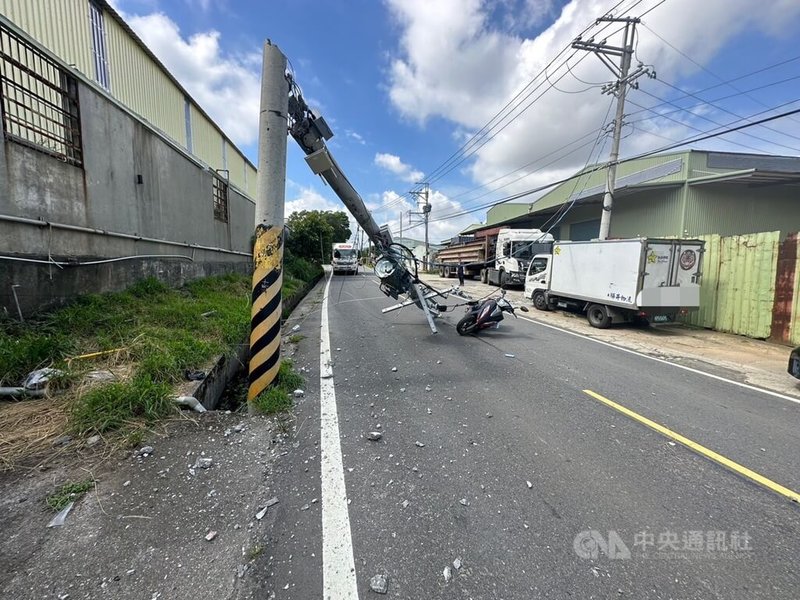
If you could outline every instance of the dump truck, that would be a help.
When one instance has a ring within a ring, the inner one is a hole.
[[[551,253],[535,255],[529,266],[526,278],[524,295],[532,300],[536,309],[543,310],[562,308],[576,310],[585,314],[590,325],[601,329],[622,322],[646,324],[673,321],[678,314],[698,308],[700,303],[700,283],[704,242],[700,240],[680,239],[634,238],[616,240],[572,242],[560,241],[554,244]]]
[[[436,259],[440,277],[452,277],[456,275],[459,263],[463,263],[465,277],[470,278],[479,277],[482,282],[505,287],[511,285],[523,285],[530,260],[538,253],[549,252],[553,243],[553,236],[538,229],[519,229],[501,228],[496,233],[479,238],[469,239],[460,238],[460,243],[452,244],[440,251]]]

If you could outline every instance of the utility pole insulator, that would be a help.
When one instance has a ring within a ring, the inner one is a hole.
[[[633,45],[636,25],[641,22],[639,18],[631,17],[615,17],[608,15],[597,19],[597,23],[604,22],[617,22],[625,24],[623,43],[621,47],[607,45],[605,40],[596,44],[593,38],[584,42],[579,36],[572,44],[572,48],[593,52],[609,69],[616,79],[601,88],[602,93],[616,95],[617,103],[614,123],[612,147],[609,160],[599,235],[599,239],[604,240],[608,238],[616,179],[616,173],[624,115],[625,98],[628,87],[638,88],[637,79],[645,74],[653,78],[656,73],[649,67],[641,64],[632,72],[630,71],[631,61],[634,52]],[[607,56],[620,57],[620,63],[618,67]]]

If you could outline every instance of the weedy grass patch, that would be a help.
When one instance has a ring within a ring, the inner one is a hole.
[[[95,482],[91,479],[78,482],[70,482],[62,486],[46,497],[46,503],[53,511],[57,512],[64,508],[69,502],[76,501],[95,486]]]
[[[267,414],[273,414],[280,413],[290,410],[293,404],[293,391],[304,385],[304,379],[294,369],[292,361],[286,359],[281,362],[278,373],[272,385],[256,397],[252,402],[253,407],[260,412]]]
[[[112,354],[86,360],[83,355],[113,351],[114,361],[122,355],[130,366],[125,377],[109,383],[74,386],[66,391],[67,429],[78,436],[133,428],[165,417],[177,410],[171,400],[173,384],[183,379],[185,370],[201,368],[214,356],[233,351],[233,347],[246,339],[250,321],[250,282],[247,276],[232,274],[195,281],[179,289],[171,289],[155,279],[146,279],[121,292],[82,296],[67,306],[22,323],[5,319],[0,322],[0,385],[19,385],[29,372],[45,366],[53,366],[65,372],[67,385],[76,381],[87,370],[110,365]],[[3,411],[15,409],[4,405]]]

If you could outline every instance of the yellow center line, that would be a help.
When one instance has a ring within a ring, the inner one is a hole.
[[[585,389],[584,393],[629,417],[680,443],[711,460],[773,491],[786,497],[794,502],[800,502],[800,494],[773,481],[748,468],[741,465],[673,431],[668,428],[645,417],[591,390]]]

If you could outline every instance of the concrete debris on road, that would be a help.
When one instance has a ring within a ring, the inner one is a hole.
[[[505,356],[506,357],[511,358],[515,358],[515,355],[510,353],[506,353]]]
[[[464,498],[463,498],[458,502],[463,506],[469,506],[469,502]]]
[[[444,568],[443,573],[444,578],[446,583],[449,583],[452,579],[452,570],[450,566],[449,565]]]
[[[487,412],[486,414],[486,418],[492,418],[493,416],[491,412]]]
[[[263,509],[261,510],[255,515],[257,520],[262,520],[266,513],[268,509],[278,503],[279,501],[277,497],[274,497],[267,501]]]
[[[217,531],[211,530],[207,534],[206,533],[205,540],[210,542],[211,541],[216,538],[217,534]]]
[[[138,451],[138,455],[142,457],[146,457],[150,455],[154,452],[154,448],[151,446],[144,446]]]
[[[87,447],[92,447],[98,444],[101,440],[101,439],[100,435],[93,435],[87,439],[85,443]]]
[[[302,511],[306,511],[310,509],[310,505],[309,504],[305,504],[299,509]]]
[[[370,583],[370,589],[374,592],[380,594],[388,594],[388,577],[384,575],[378,574],[371,578]]]
[[[296,332],[300,330],[300,325],[298,324],[291,328],[291,332]]]
[[[416,446],[421,448],[426,446],[425,445],[425,444],[419,441],[416,441],[415,444]]]
[[[241,424],[237,424],[233,429],[234,432],[239,433],[243,432],[246,426],[244,425],[246,424],[239,423]]]
[[[461,560],[458,556],[453,562],[453,567],[457,572],[462,566],[462,562]]]
[[[402,503],[402,506],[404,509],[408,507],[410,503],[408,500],[404,500]]]
[[[379,441],[382,437],[382,433],[378,431],[371,431],[366,434],[367,439],[371,441]]]
[[[427,392],[428,392],[432,391],[432,387],[430,385],[426,385],[425,390]]]
[[[301,389],[295,389],[293,393],[293,394],[295,398],[299,398],[304,396],[304,391]]]
[[[397,370],[397,367],[392,367],[391,370],[393,372],[397,372],[398,368]]]
[[[206,457],[198,457],[193,467],[191,468],[198,469],[196,468],[209,469],[213,464],[213,459]]]
[[[531,481],[526,481],[526,484],[529,489],[530,489],[534,486],[533,485]]]

